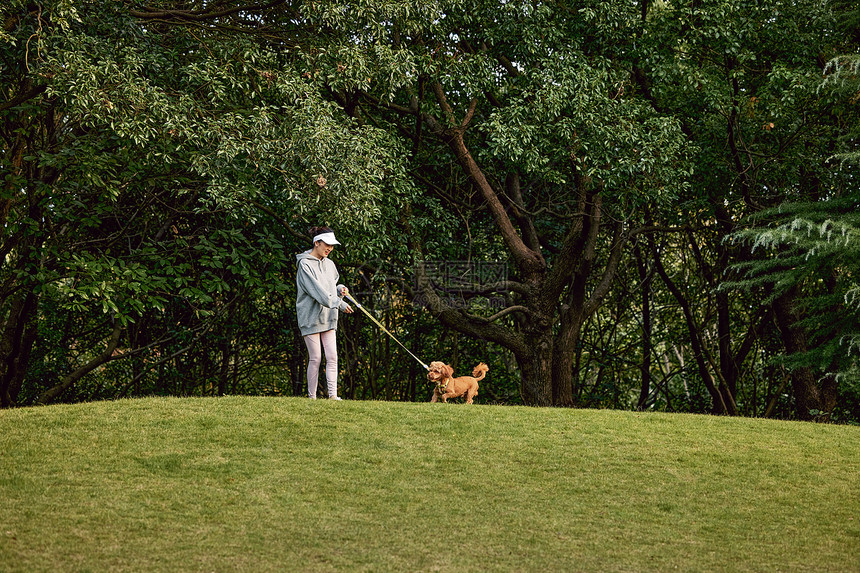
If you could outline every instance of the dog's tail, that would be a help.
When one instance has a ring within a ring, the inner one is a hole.
[[[482,380],[485,376],[489,369],[487,365],[483,362],[478,364],[473,371],[472,375],[478,381]]]

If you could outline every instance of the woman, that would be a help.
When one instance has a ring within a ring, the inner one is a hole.
[[[297,289],[296,308],[299,327],[307,347],[309,355],[307,378],[308,395],[312,399],[316,398],[320,365],[324,350],[326,362],[325,369],[329,399],[342,400],[337,395],[337,361],[336,332],[339,310],[350,313],[354,310],[342,299],[349,292],[346,286],[337,284],[339,274],[335,265],[328,257],[335,245],[339,245],[332,230],[327,227],[311,227],[308,232],[313,238],[313,248],[297,255]]]

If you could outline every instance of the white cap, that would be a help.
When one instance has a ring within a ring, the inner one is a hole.
[[[340,245],[335,236],[333,232],[327,232],[320,234],[316,235],[313,239],[313,243],[315,243],[320,239],[328,245]]]

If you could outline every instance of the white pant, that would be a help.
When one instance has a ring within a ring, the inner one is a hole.
[[[307,385],[309,397],[316,398],[320,365],[322,360],[322,353],[324,349],[326,362],[325,369],[328,393],[329,398],[337,397],[337,383],[338,369],[337,362],[336,331],[330,330],[305,336],[304,340],[308,349],[309,355],[307,374]]]

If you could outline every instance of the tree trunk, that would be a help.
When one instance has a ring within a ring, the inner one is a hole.
[[[726,291],[717,291],[716,296],[716,301],[718,313],[718,330],[719,364],[723,377],[726,382],[729,393],[733,396],[737,395],[737,383],[739,372],[737,364],[737,358],[733,352],[731,343],[732,339],[731,324],[731,320],[728,295]],[[751,320],[755,320],[754,316]]]
[[[552,396],[554,405],[566,407],[572,407],[575,403],[573,393],[573,367],[576,357],[575,349],[581,333],[582,319],[581,312],[576,312],[566,306],[562,308],[560,329],[554,340],[552,358]]]
[[[516,356],[521,373],[521,393],[524,404],[532,406],[553,406],[553,345],[550,334],[544,332],[544,336],[529,338],[534,341],[528,353]]]
[[[228,335],[224,334],[224,340],[220,341],[219,348],[221,355],[221,362],[218,377],[217,395],[222,396],[226,395],[231,372],[230,363],[233,352],[230,342],[226,337]]]
[[[569,263],[574,270],[565,301],[559,312],[560,327],[553,344],[552,387],[553,403],[559,406],[572,407],[574,403],[573,388],[573,366],[576,356],[574,351],[581,334],[582,325],[585,318],[586,284],[595,258],[597,235],[600,225],[602,203],[599,195],[588,197],[584,189],[585,185],[580,180],[578,190],[581,198],[579,203],[583,214],[577,224],[573,226],[566,242],[570,248],[579,250],[579,258],[569,257]],[[555,309],[560,289],[552,284],[559,275],[554,271],[543,291],[545,300],[539,301],[542,307]],[[588,202],[592,206],[587,209]]]
[[[694,357],[701,377],[712,399],[712,412],[716,414],[723,414],[736,415],[733,398],[720,388],[716,384],[708,366],[708,359],[700,333],[700,329],[696,325],[690,303],[668,275],[661,261],[659,253],[655,245],[651,241],[651,248],[655,269],[681,308],[685,317]]]
[[[646,409],[651,387],[651,358],[652,348],[651,335],[652,331],[651,322],[650,294],[653,275],[649,270],[640,249],[638,243],[634,248],[634,253],[641,286],[642,324],[642,360],[640,366],[641,377],[640,392],[637,402],[637,410],[642,411]]]
[[[796,406],[796,413],[799,418],[805,420],[827,420],[836,404],[836,392],[837,388],[835,375],[828,374],[823,377],[819,387],[816,374],[809,367],[800,367],[791,372],[792,388]],[[773,304],[774,313],[783,343],[788,354],[802,353],[807,351],[807,343],[805,331],[796,324],[797,318],[794,306],[795,292],[791,290],[778,297]]]
[[[16,402],[18,392],[29,365],[30,353],[36,337],[36,324],[35,319],[38,301],[38,297],[31,291],[25,294],[20,291],[11,301],[0,341],[0,400],[0,407],[7,408],[14,406]]]

